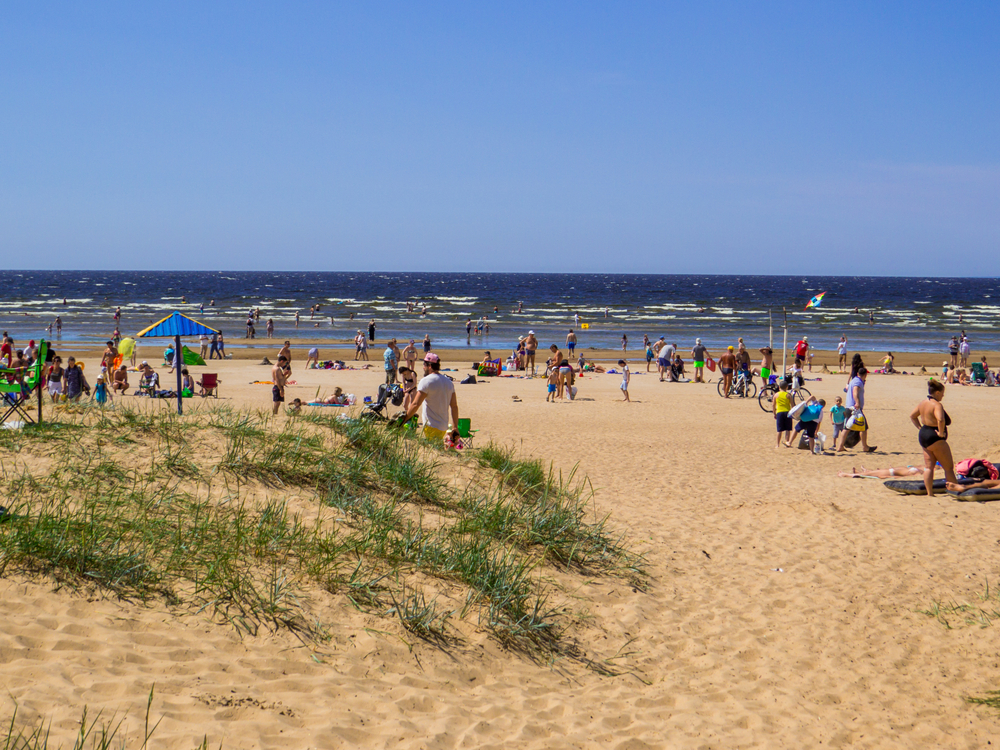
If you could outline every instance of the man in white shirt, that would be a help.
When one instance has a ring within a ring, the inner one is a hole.
[[[426,354],[423,360],[424,377],[418,383],[416,396],[402,421],[407,422],[422,406],[423,426],[423,436],[431,440],[442,441],[449,427],[448,416],[450,410],[452,428],[457,428],[459,417],[457,398],[453,382],[440,372],[440,357],[432,352]]]

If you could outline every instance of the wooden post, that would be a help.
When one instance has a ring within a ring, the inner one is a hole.
[[[38,416],[37,423],[41,426],[43,419],[43,389],[42,385],[45,367],[45,361],[43,351],[47,354],[48,348],[44,339],[40,339],[38,348],[36,354],[36,376],[35,380],[38,391]]]
[[[783,314],[784,318],[783,329],[783,341],[782,364],[782,379],[786,376],[787,371],[786,366],[787,340],[787,309],[783,307]]]
[[[180,336],[176,334],[175,339],[175,360],[178,364],[176,368],[177,388],[177,406],[179,415],[183,414],[182,378],[181,371],[184,363],[182,350]]]

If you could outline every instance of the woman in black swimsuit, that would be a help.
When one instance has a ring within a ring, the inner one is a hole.
[[[925,464],[924,475],[924,482],[928,497],[934,495],[933,486],[935,467],[939,461],[943,468],[947,482],[957,483],[952,454],[947,441],[948,430],[951,420],[941,403],[944,395],[945,385],[931,378],[928,382],[928,398],[917,405],[911,414],[911,420],[918,429],[918,441],[923,451]]]

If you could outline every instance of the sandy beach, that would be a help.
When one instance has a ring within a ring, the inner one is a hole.
[[[0,622],[0,683],[7,695],[5,718],[18,702],[18,722],[51,721],[53,738],[71,738],[83,707],[122,717],[133,734],[141,729],[146,700],[154,684],[155,747],[193,747],[202,741],[237,748],[383,747],[426,748],[505,747],[984,747],[997,733],[997,712],[964,700],[994,689],[1000,628],[966,623],[961,613],[941,620],[923,613],[941,601],[997,608],[979,599],[996,580],[1000,522],[994,505],[895,495],[874,479],[841,479],[836,474],[854,466],[883,467],[920,463],[921,457],[908,413],[925,394],[923,377],[872,375],[866,389],[874,455],[813,456],[804,451],[774,448],[774,421],[752,401],[723,401],[711,384],[662,384],[633,357],[632,404],[621,403],[617,375],[585,375],[576,402],[546,404],[544,379],[496,378],[457,387],[461,411],[479,431],[476,444],[508,444],[566,474],[576,469],[593,483],[597,508],[645,559],[649,585],[641,591],[621,580],[595,577],[566,595],[580,614],[571,629],[615,675],[598,674],[573,663],[540,663],[483,638],[444,648],[407,636],[394,620],[366,615],[347,606],[329,613],[330,643],[312,650],[285,632],[242,637],[204,617],[58,586],[42,576],[6,575],[0,582],[6,615]],[[997,440],[990,426],[1000,412],[997,389],[955,386],[946,395],[954,457],[998,458]],[[270,387],[249,384],[270,372],[251,360],[275,351],[262,348],[247,357],[211,364],[222,380],[220,401],[189,400],[189,412],[225,405],[268,409]],[[339,386],[349,393],[372,395],[382,380],[380,360],[370,370],[294,371],[287,398],[311,398]],[[815,375],[809,390],[830,401],[844,389],[844,377]],[[442,352],[445,367],[455,366],[459,353]],[[97,370],[97,352],[85,358],[88,374]],[[169,410],[172,401],[147,404]]]

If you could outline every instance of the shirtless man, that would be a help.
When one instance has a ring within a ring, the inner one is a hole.
[[[534,377],[535,373],[535,359],[538,342],[533,331],[529,331],[528,335],[524,342],[525,346],[525,371],[530,373],[530,377]],[[558,367],[558,360],[554,364]],[[558,347],[554,346],[556,351],[558,351]]]
[[[545,372],[547,377],[551,371],[559,372],[559,379],[556,381],[558,386],[557,391],[558,398],[563,398],[563,385],[561,381],[560,365],[562,364],[563,356],[556,343],[549,346],[552,355],[549,361],[549,371]]]
[[[760,366],[762,381],[765,386],[769,384],[769,378],[773,369],[773,350],[769,347],[763,347],[758,350],[762,355],[761,368]]]
[[[112,381],[112,392],[115,393],[121,391],[123,395],[127,392],[129,385],[127,374],[127,366],[122,364],[118,369],[114,371]]]
[[[292,360],[290,346],[290,341],[286,340],[281,348],[278,353],[279,359],[283,357],[287,360],[289,366]]]
[[[566,343],[570,359],[573,355],[576,347],[577,341],[577,337],[573,329],[570,329],[566,339]]]
[[[730,390],[732,383],[735,370],[737,366],[737,359],[734,353],[734,346],[729,346],[726,353],[719,357],[719,365],[723,380],[723,392],[726,399],[730,398]]]
[[[281,403],[284,402],[284,393],[286,378],[284,369],[287,365],[287,359],[284,355],[280,355],[277,363],[272,368],[272,379],[273,385],[272,389],[273,415],[277,415]]]
[[[751,359],[749,353],[746,349],[743,339],[740,337],[738,344],[736,355],[738,369],[745,371],[747,377],[749,377],[751,369]]]

